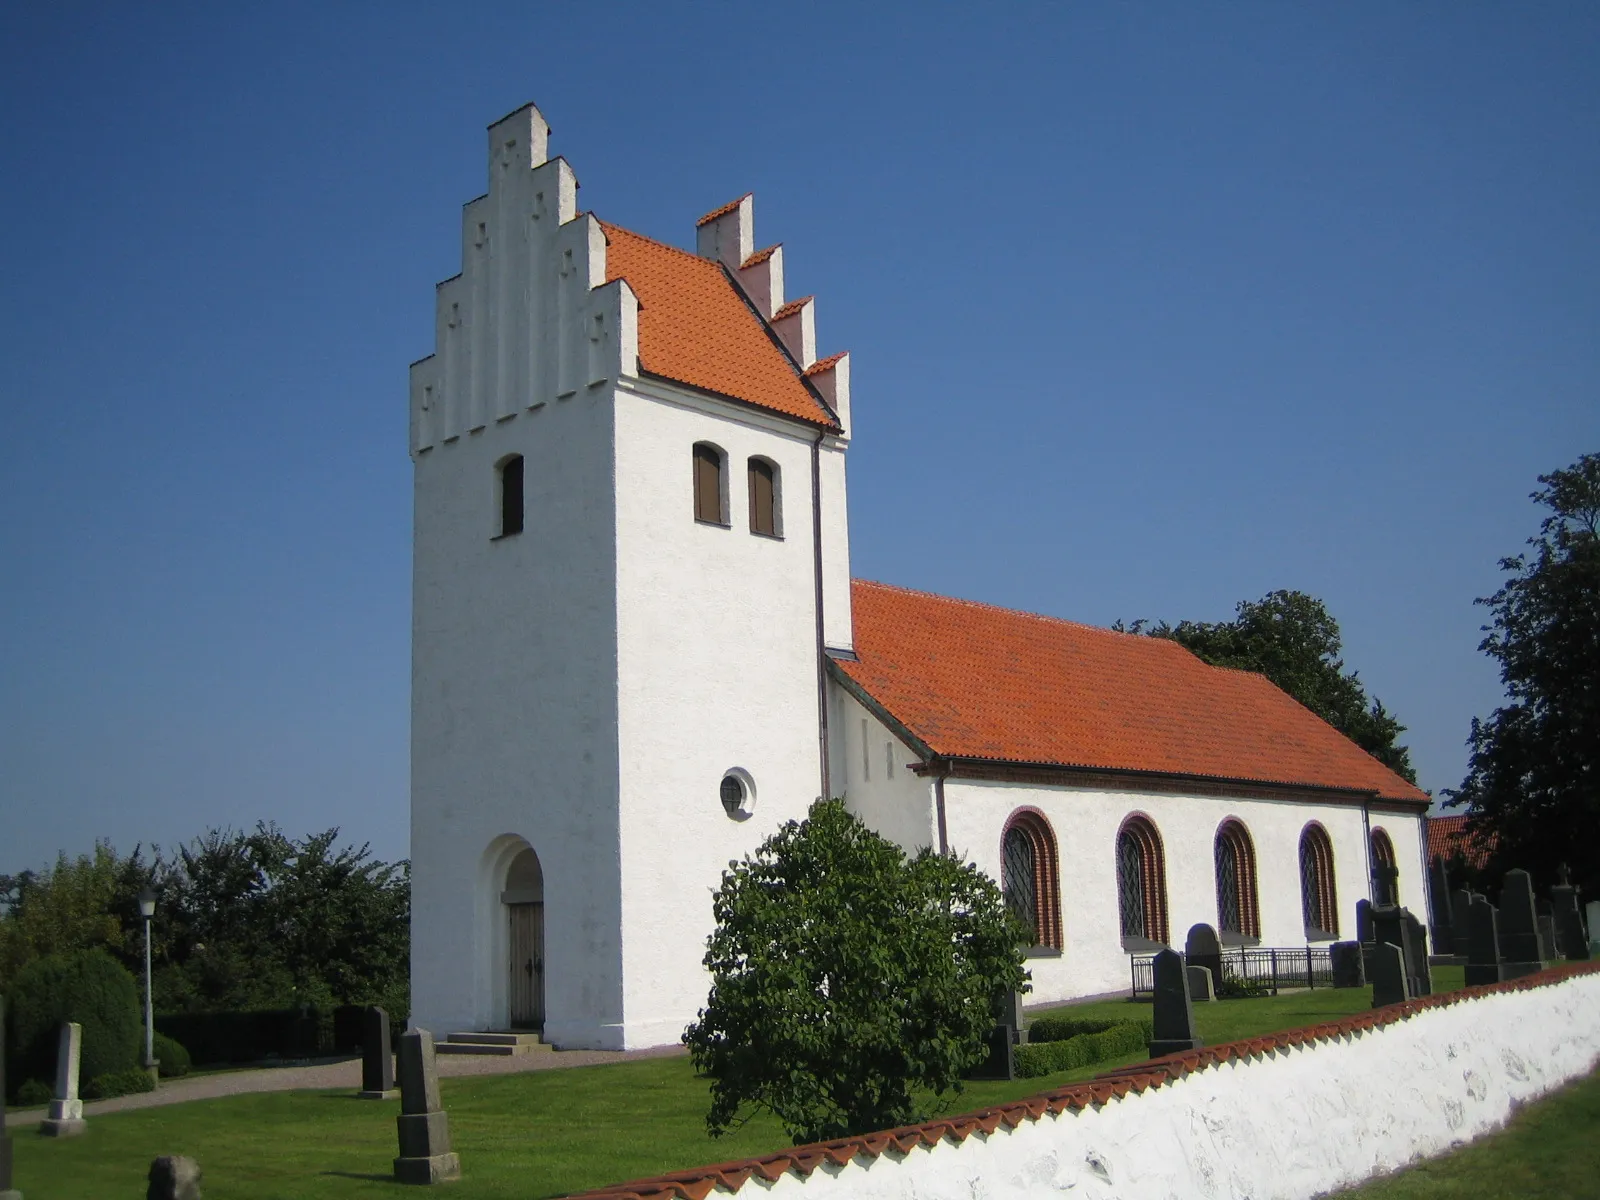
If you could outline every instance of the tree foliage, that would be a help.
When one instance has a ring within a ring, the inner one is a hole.
[[[133,976],[104,949],[98,948],[38,958],[17,974],[8,988],[9,1080],[13,1091],[27,1080],[54,1081],[61,1023],[69,1021],[82,1024],[80,1075],[85,1081],[99,1075],[137,1067],[142,1042],[140,996]]]
[[[1356,672],[1345,670],[1339,625],[1321,600],[1298,591],[1276,590],[1257,601],[1239,601],[1234,621],[1211,623],[1184,620],[1175,625],[1137,621],[1125,628],[1120,622],[1114,628],[1175,640],[1209,664],[1260,673],[1391,769],[1414,784],[1416,777],[1407,747],[1397,741],[1405,729],[1377,698],[1369,698]]]
[[[1468,806],[1470,830],[1496,838],[1492,871],[1521,867],[1552,883],[1561,863],[1570,864],[1575,880],[1592,895],[1600,885],[1600,639],[1600,454],[1586,454],[1568,468],[1537,477],[1542,487],[1529,497],[1548,511],[1525,553],[1500,560],[1507,579],[1493,595],[1477,600],[1493,614],[1480,648],[1498,663],[1509,702],[1471,725],[1469,771],[1461,787],[1451,794],[1450,804]]]
[[[975,867],[927,850],[909,861],[897,846],[874,834],[836,800],[816,803],[805,822],[789,822],[742,861],[731,864],[713,901],[717,924],[703,961],[714,979],[708,1002],[684,1036],[696,1067],[713,1080],[708,1129],[718,1136],[751,1110],[772,1111],[797,1143],[891,1127],[922,1119],[918,1097],[959,1091],[961,1074],[983,1059],[997,992],[1025,987],[1021,948],[1028,934],[1005,906],[998,886]]]

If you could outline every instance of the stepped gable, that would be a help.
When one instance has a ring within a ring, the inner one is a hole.
[[[717,261],[691,254],[602,221],[600,225],[606,236],[606,282],[624,278],[639,299],[638,338],[640,369],[646,373],[835,430],[839,421],[805,383],[800,372]]]
[[[858,580],[852,586],[856,661],[833,661],[833,669],[938,757],[1342,790],[1380,799],[1425,805],[1428,797],[1258,674],[1209,666],[1177,643]]]

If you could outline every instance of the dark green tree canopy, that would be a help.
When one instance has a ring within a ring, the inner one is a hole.
[[[1494,872],[1521,866],[1545,884],[1554,882],[1561,863],[1569,864],[1575,881],[1594,897],[1600,889],[1600,669],[1600,454],[1586,454],[1568,468],[1537,477],[1542,487],[1529,497],[1548,511],[1527,552],[1500,560],[1507,578],[1497,592],[1479,600],[1493,615],[1480,649],[1497,661],[1509,702],[1471,725],[1469,774],[1448,803],[1468,806],[1471,828],[1496,838]]]
[[[1376,698],[1369,698],[1356,672],[1345,670],[1339,625],[1321,600],[1299,591],[1277,590],[1256,601],[1240,601],[1234,621],[1211,623],[1184,620],[1175,625],[1137,621],[1126,627],[1119,621],[1114,628],[1175,640],[1209,664],[1260,673],[1395,772],[1414,783],[1416,779],[1408,748],[1397,741],[1404,728]]]
[[[714,979],[708,1003],[684,1035],[696,1068],[713,1079],[708,1130],[720,1135],[753,1108],[773,1112],[798,1144],[891,1127],[922,1119],[921,1099],[959,1091],[961,1074],[983,1059],[997,992],[1025,987],[1021,948],[1028,934],[1006,907],[996,884],[975,867],[927,850],[909,862],[897,846],[870,831],[837,800],[816,803],[806,821],[788,823],[742,861],[731,864],[713,901],[717,925],[704,960]]]

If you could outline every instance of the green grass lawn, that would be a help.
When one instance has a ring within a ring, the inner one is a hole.
[[[754,1119],[734,1133],[714,1141],[703,1130],[709,1090],[681,1057],[505,1076],[445,1079],[442,1092],[466,1178],[449,1189],[457,1197],[546,1197],[698,1165],[773,1152],[789,1144],[780,1126],[770,1118]],[[87,1135],[59,1142],[16,1129],[16,1185],[31,1200],[138,1195],[150,1160],[159,1154],[186,1153],[201,1162],[207,1195],[245,1200],[270,1197],[343,1198],[404,1191],[390,1179],[398,1103],[355,1100],[349,1093],[304,1091],[230,1097],[92,1117]],[[1210,1043],[1317,1023],[1368,1009],[1369,990],[1320,990],[1273,998],[1225,1001],[1195,1006],[1199,1032]],[[1144,1056],[1130,1057],[1037,1079],[969,1084],[946,1111],[961,1112],[1055,1088]],[[1072,1006],[1075,1015],[1124,1017],[1148,1013],[1148,1004],[1112,1001]],[[1435,972],[1440,987],[1460,986],[1460,970]]]

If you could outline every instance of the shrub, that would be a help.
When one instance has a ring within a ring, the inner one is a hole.
[[[104,950],[95,949],[37,959],[18,972],[9,990],[7,1007],[10,1018],[11,1050],[7,1057],[17,1079],[54,1078],[61,1022],[70,1021],[82,1024],[80,1078],[87,1079],[137,1066],[142,1042],[139,993],[132,975]]]
[[[94,1076],[82,1090],[82,1096],[86,1099],[108,1099],[125,1095],[154,1091],[157,1084],[142,1067],[132,1067]]]
[[[18,1088],[16,1102],[19,1107],[31,1107],[47,1105],[54,1097],[53,1087],[37,1079],[28,1079]]]
[[[1091,1065],[1144,1049],[1153,1035],[1150,1023],[1141,1021],[1118,1024],[1099,1032],[1081,1033],[1066,1040],[1045,1042],[1031,1041],[1015,1048],[1015,1074],[1021,1078],[1031,1078]]]
[[[1040,1043],[1065,1041],[1085,1034],[1100,1033],[1119,1025],[1135,1021],[1133,1017],[1117,1020],[1102,1019],[1098,1020],[1046,1015],[1035,1019],[1027,1026],[1028,1043]]]
[[[184,1046],[173,1038],[156,1031],[152,1040],[154,1057],[159,1061],[159,1073],[162,1078],[173,1078],[185,1076],[191,1069],[191,1058]]]

